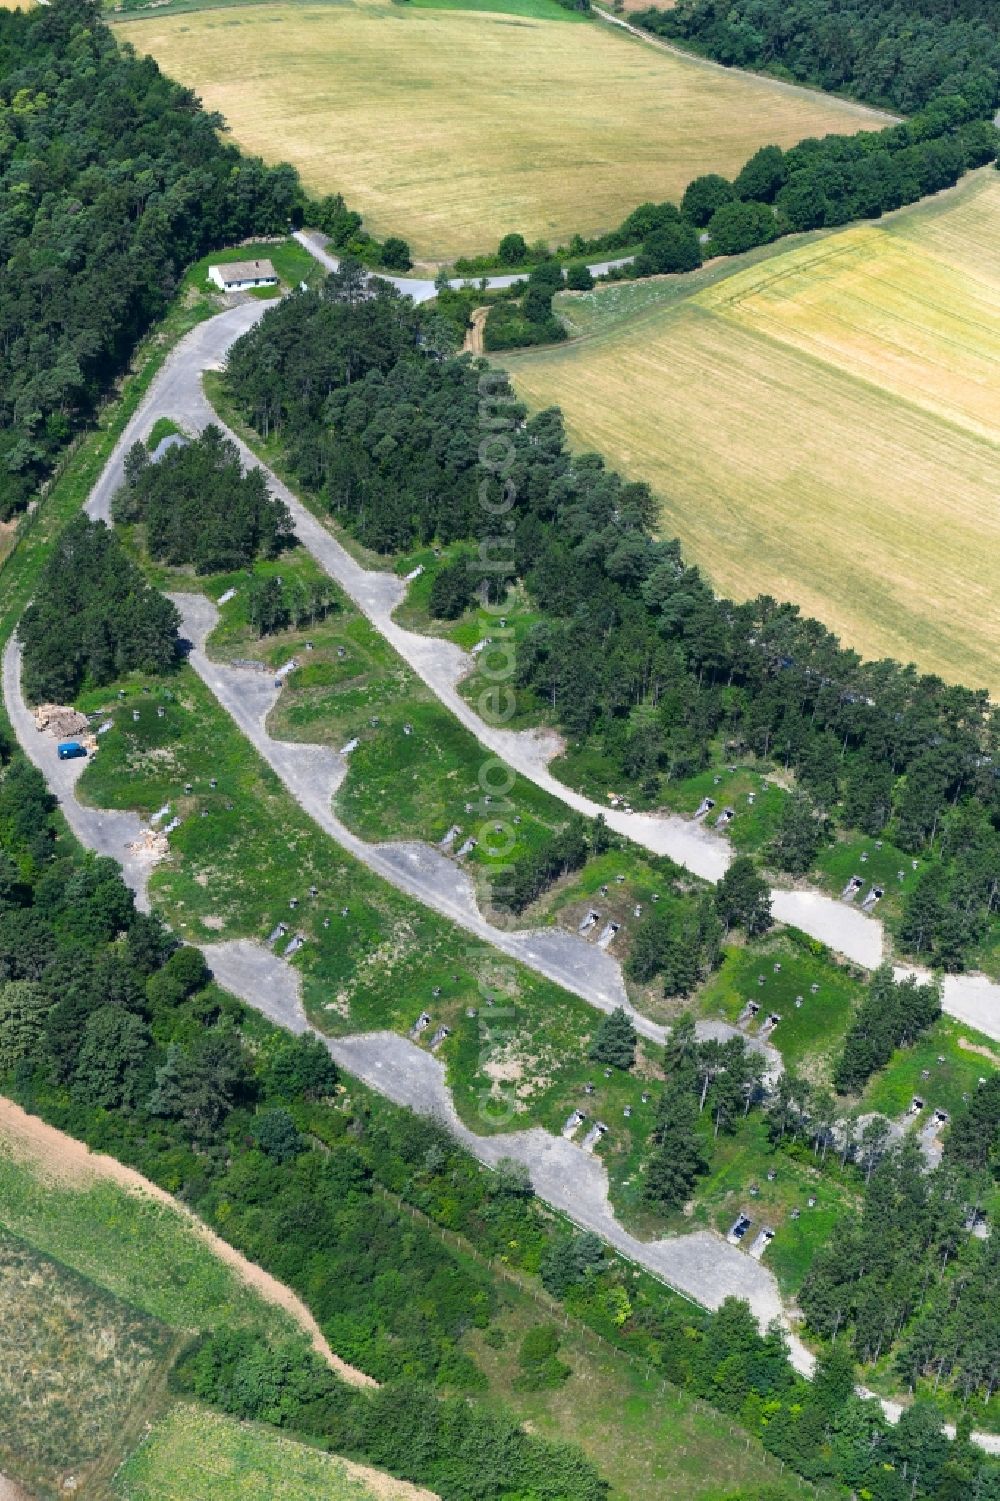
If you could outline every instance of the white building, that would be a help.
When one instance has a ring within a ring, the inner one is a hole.
[[[234,292],[264,286],[274,286],[278,284],[278,277],[270,260],[254,260],[250,261],[211,265],[208,272],[209,279],[224,292]]]

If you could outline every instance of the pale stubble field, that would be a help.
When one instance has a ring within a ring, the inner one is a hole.
[[[532,405],[561,404],[573,439],[652,485],[662,499],[663,531],[678,536],[720,590],[740,599],[762,591],[796,601],[866,656],[892,655],[970,685],[1000,688],[1000,177],[988,168],[933,202],[871,224],[786,247],[731,275],[699,274],[685,297],[673,277],[659,306],[652,287],[630,305],[615,288],[563,301],[584,336],[564,346],[508,360],[519,391]]]
[[[544,0],[534,0],[521,15],[481,9],[425,8],[392,0],[345,0],[332,4],[254,5],[173,15],[155,13],[115,29],[225,116],[237,143],[271,161],[290,160],[313,192],[342,192],[374,233],[404,235],[419,258],[442,259],[491,250],[509,229],[554,241],[607,231],[643,200],[677,199],[693,176],[712,170],[733,174],[762,143],[792,144],[805,136],[878,127],[888,118],[861,105],[665,53],[594,20],[585,21]]]

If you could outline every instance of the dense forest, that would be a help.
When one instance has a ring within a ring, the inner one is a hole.
[[[385,553],[479,537],[491,507],[514,522],[509,538],[483,549],[471,577],[524,582],[538,619],[516,649],[518,687],[578,745],[599,755],[608,774],[655,801],[662,784],[707,766],[711,745],[722,738],[732,755],[753,753],[794,770],[802,796],[797,808],[878,837],[885,833],[924,862],[907,903],[901,934],[908,949],[946,968],[959,968],[985,936],[1000,904],[1000,726],[986,692],[952,686],[891,661],[866,662],[794,606],[763,596],[741,604],[717,598],[675,542],[651,535],[661,506],[645,484],[626,482],[594,454],[570,455],[558,409],[528,416],[499,372],[490,374],[490,409],[505,426],[513,457],[501,487],[480,465],[481,373],[467,358],[451,358],[423,343],[423,314],[388,286],[369,286],[348,266],[319,293],[297,294],[275,309],[231,351],[228,381],[240,410],[264,435],[281,435],[295,474],[366,545]],[[789,828],[775,859],[794,865],[800,848]]]
[[[0,519],[25,506],[127,361],[137,340],[165,310],[187,265],[210,250],[248,237],[283,233],[307,211],[335,227],[332,203],[309,205],[291,166],[268,167],[219,139],[220,117],[203,112],[194,93],[163,76],[154,61],[116,43],[94,0],[59,0],[59,4],[0,11],[0,422]],[[356,220],[339,200],[342,225],[356,231]]]
[[[103,524],[80,516],[62,532],[46,561],[33,598],[18,627],[24,655],[23,684],[29,702],[70,702],[84,684],[103,685],[132,670],[155,672],[168,668],[175,659],[179,616],[173,604],[147,584],[141,572],[125,552],[117,536]]]
[[[946,1442],[937,1412],[920,1402],[892,1429],[876,1404],[855,1396],[852,1358],[844,1340],[822,1356],[812,1384],[794,1374],[778,1327],[762,1335],[746,1305],[728,1299],[714,1315],[697,1310],[616,1260],[590,1235],[575,1233],[545,1212],[513,1163],[485,1172],[435,1122],[413,1117],[348,1080],[343,1094],[327,1050],[315,1037],[290,1037],[213,987],[200,951],[178,945],[156,918],[137,912],[113,862],[82,855],[56,830],[52,800],[35,768],[4,749],[0,798],[0,1087],[35,1113],[138,1168],[183,1198],[240,1249],[303,1293],[337,1351],[386,1382],[376,1394],[345,1389],[297,1343],[264,1348],[225,1332],[193,1344],[175,1376],[178,1388],[245,1416],[276,1423],[434,1488],[444,1501],[502,1501],[515,1481],[536,1501],[601,1501],[607,1487],[577,1450],[525,1433],[499,1411],[476,1401],[484,1378],[458,1343],[468,1328],[489,1329],[497,1301],[489,1271],[457,1256],[423,1221],[401,1211],[397,1195],[436,1223],[463,1232],[485,1255],[503,1255],[609,1341],[748,1425],[774,1454],[812,1480],[836,1479],[875,1501],[999,1501],[1000,1467],[965,1441]],[[908,1225],[918,1222],[929,1253],[942,1245],[936,1178],[917,1174],[903,1153],[904,1182],[876,1164],[862,1230],[875,1246],[880,1219],[893,1228],[883,1253],[903,1257]],[[667,1049],[668,1083],[715,1113],[742,1108],[745,1088],[726,1106],[725,1066],[680,1026]],[[982,1088],[954,1127],[949,1173],[974,1173],[1000,1144],[1000,1089]],[[956,1325],[961,1317],[943,1281],[921,1317]],[[986,1279],[994,1261],[977,1243],[969,1274]],[[921,1365],[921,1320],[901,1360]],[[850,1287],[854,1257],[824,1272]],[[893,1198],[892,1214],[881,1213],[879,1194]],[[442,1402],[441,1389],[473,1399]]]
[[[250,567],[257,557],[273,558],[295,541],[291,519],[285,502],[270,495],[263,471],[255,466],[244,474],[236,445],[211,423],[195,441],[171,447],[156,463],[150,461],[148,450],[139,442],[130,449],[125,461],[125,483],[112,500],[112,515],[115,523],[142,524],[149,556],[172,566],[193,564],[197,573],[224,572]]]
[[[1000,104],[1000,17],[994,0],[680,0],[674,9],[646,9],[631,18],[651,31],[699,50],[725,64],[764,70],[909,114],[942,95],[959,93],[983,115]]]

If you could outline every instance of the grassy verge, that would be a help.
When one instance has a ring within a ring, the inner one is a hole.
[[[261,1425],[247,1423],[198,1407],[176,1404],[156,1424],[114,1478],[114,1494],[123,1501],[174,1501],[175,1497],[211,1496],[211,1501],[397,1501],[417,1494],[415,1489],[375,1471],[369,1486],[362,1469]]]
[[[722,1432],[726,1420],[693,1398],[651,1377],[640,1366],[623,1367],[619,1358],[592,1336],[572,1325],[561,1332],[559,1359],[569,1365],[572,1375],[558,1388],[528,1394],[518,1388],[517,1350],[527,1330],[547,1321],[544,1310],[525,1298],[509,1298],[486,1339],[478,1331],[467,1337],[467,1347],[507,1405],[536,1431],[549,1438],[563,1439],[572,1431],[611,1482],[613,1498],[655,1497],[669,1501],[721,1501],[736,1494],[754,1494],[756,1486],[773,1486],[774,1501],[803,1493],[791,1482],[786,1490],[780,1487],[778,1466],[738,1429]]]
[[[722,966],[697,996],[697,1012],[704,1017],[736,1023],[751,1003],[761,1010],[746,1024],[748,1035],[755,1035],[773,1013],[782,1019],[769,1035],[787,1066],[807,1076],[814,1083],[830,1086],[833,1067],[855,1008],[860,999],[865,975],[846,963],[839,963],[818,944],[783,933],[751,947],[727,949]]]

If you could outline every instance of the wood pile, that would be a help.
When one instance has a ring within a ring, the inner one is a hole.
[[[50,704],[41,704],[34,711],[36,729],[40,732],[48,731],[59,739],[77,738],[90,729],[88,717],[69,706]]]

